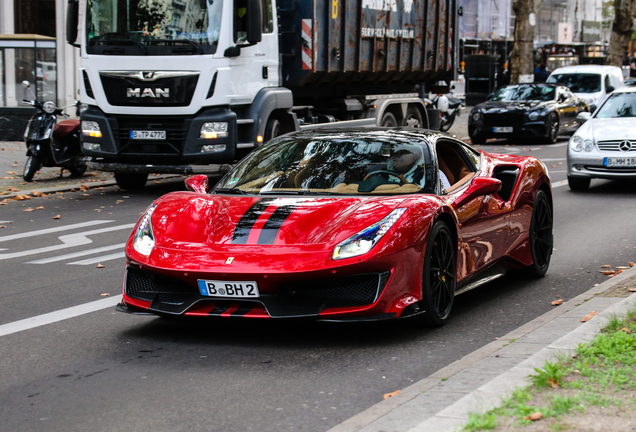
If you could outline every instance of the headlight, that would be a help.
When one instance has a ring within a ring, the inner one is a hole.
[[[228,126],[228,122],[213,122],[209,123],[204,123],[201,128],[200,134],[200,138],[207,139],[213,139],[227,136]]]
[[[528,114],[528,118],[532,121],[536,121],[540,116],[540,113],[537,111],[533,111]]]
[[[133,246],[135,250],[143,255],[148,256],[154,247],[155,243],[151,220],[152,215],[157,206],[153,204],[148,209],[142,217],[138,225],[134,235]]]
[[[575,135],[570,139],[570,143],[569,143],[571,150],[575,151],[576,152],[580,152],[584,147],[584,142],[583,138],[577,135]]]
[[[100,127],[98,123],[94,121],[82,121],[81,124],[82,134],[88,136],[96,138],[100,138],[102,135]]]
[[[358,256],[369,252],[379,241],[384,235],[394,224],[406,210],[406,208],[399,208],[394,210],[388,215],[380,221],[359,232],[336,246],[331,257],[335,260],[348,258]]]
[[[47,101],[43,103],[42,108],[42,109],[45,113],[52,114],[55,112],[56,108],[55,103],[51,101]]]
[[[473,113],[471,118],[472,118],[473,121],[476,122],[480,121],[481,117],[481,114],[478,110],[477,112]]]
[[[586,152],[590,152],[594,149],[594,145],[593,141],[589,140],[585,140],[584,143],[584,149]]]

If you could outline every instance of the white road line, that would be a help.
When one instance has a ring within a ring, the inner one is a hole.
[[[33,249],[19,252],[9,253],[4,253],[0,254],[0,260],[4,260],[31,255],[54,251],[67,248],[85,245],[94,242],[86,236],[90,235],[125,229],[133,228],[136,224],[132,223],[94,230],[71,234],[58,237],[64,244]]]
[[[565,180],[555,183],[552,184],[552,189],[559,187],[566,186],[568,185],[567,180]]]
[[[30,237],[42,235],[57,232],[69,230],[102,224],[114,222],[114,220],[97,220],[68,225],[45,229],[33,231],[17,234],[0,237],[0,242]]]
[[[112,307],[121,301],[122,295],[118,295],[72,307],[41,315],[2,325],[0,325],[0,336],[3,336],[34,328],[65,320],[93,312]]]
[[[28,262],[25,264],[46,264],[65,260],[79,257],[92,254],[104,252],[116,249],[123,249],[127,243],[118,244],[86,250],[82,251],[58,256],[39,260]]]
[[[566,160],[566,158],[541,158],[541,161],[562,161]]]
[[[0,224],[4,224],[12,222],[13,221],[0,221]]]
[[[68,263],[66,265],[87,265],[96,264],[102,262],[121,258],[125,258],[125,252],[118,252],[111,254],[102,256],[74,262]]]

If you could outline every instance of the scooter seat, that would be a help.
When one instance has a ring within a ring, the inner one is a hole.
[[[79,119],[68,119],[70,120],[65,120],[58,123],[54,126],[53,135],[56,138],[63,138],[74,130],[79,129],[80,121]]]

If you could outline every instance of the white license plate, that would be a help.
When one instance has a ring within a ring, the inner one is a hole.
[[[609,158],[605,157],[604,160],[604,166],[609,167],[636,167],[636,157],[614,158]]]
[[[166,140],[166,131],[156,131],[134,130],[130,130],[130,139],[137,140]]]
[[[513,127],[493,127],[493,133],[512,133],[513,131]]]
[[[201,280],[198,280],[198,286],[201,294],[205,296],[239,298],[256,298],[261,297],[256,282],[234,281]]]

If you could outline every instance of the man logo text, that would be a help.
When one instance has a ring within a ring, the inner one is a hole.
[[[154,98],[158,98],[162,97],[169,98],[169,88],[157,88],[153,89],[149,88],[144,88],[143,90],[139,88],[127,88],[127,97],[131,98],[132,97],[142,98],[147,97]]]

